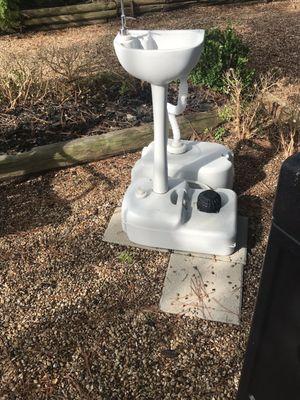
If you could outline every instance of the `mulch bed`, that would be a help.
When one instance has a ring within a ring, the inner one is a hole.
[[[76,102],[69,100],[62,105],[49,101],[28,109],[20,107],[9,112],[0,109],[0,153],[24,151],[38,145],[67,140],[85,135],[92,135],[151,121],[152,117],[150,89],[147,85],[137,87],[136,93],[120,94],[120,85],[111,85],[106,93],[95,90]],[[182,29],[187,27],[192,28],[210,28],[215,26],[224,28],[230,24],[235,28],[249,46],[251,51],[251,63],[258,73],[263,73],[276,68],[280,70],[279,74],[293,81],[299,77],[299,53],[296,39],[299,34],[298,4],[292,0],[272,3],[221,5],[208,7],[194,6],[187,9],[144,16],[130,23],[133,27]],[[112,44],[113,37],[119,28],[119,22],[115,21],[108,24],[49,32],[19,34],[0,38],[1,50],[18,54],[22,57],[34,54],[42,48],[54,47],[58,49],[79,45],[86,47],[94,44],[103,56],[99,65],[99,69],[118,71],[126,77],[115,56]],[[203,104],[224,101],[206,90],[190,87],[191,97],[188,111],[198,111],[203,108]],[[171,98],[175,98],[176,90],[172,89]]]
[[[51,100],[45,107],[45,103],[39,107],[29,109],[19,108],[7,114],[0,114],[0,125],[1,129],[0,142],[0,153],[14,154],[18,152],[28,151],[34,147],[78,138],[84,136],[98,135],[113,130],[128,128],[152,121],[152,105],[150,85],[143,84],[143,87],[137,85],[136,91],[120,95],[118,86],[110,87],[109,94],[102,94],[101,100],[96,93],[93,97],[85,98],[76,106],[72,101],[64,103],[62,107],[51,104]],[[190,91],[189,102],[186,112],[207,111],[216,105],[224,103],[225,96],[218,95],[208,90],[192,87]],[[169,101],[177,102],[177,88],[174,84],[170,89]]]

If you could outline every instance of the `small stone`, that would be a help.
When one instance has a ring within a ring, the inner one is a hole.
[[[126,117],[129,122],[133,122],[137,120],[137,117],[131,114],[126,114]]]
[[[165,349],[161,351],[162,355],[168,358],[174,358],[178,357],[179,353],[175,350],[171,349]]]

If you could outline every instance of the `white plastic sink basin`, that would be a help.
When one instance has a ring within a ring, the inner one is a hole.
[[[120,63],[125,70],[133,76],[141,80],[146,81],[154,85],[165,85],[175,79],[186,77],[198,62],[201,52],[204,39],[205,30],[129,30],[128,34],[133,37],[138,38],[143,46],[143,42],[150,32],[152,38],[157,45],[157,49],[150,50],[142,48],[128,48],[123,43],[123,36],[119,33],[114,40],[114,48]]]

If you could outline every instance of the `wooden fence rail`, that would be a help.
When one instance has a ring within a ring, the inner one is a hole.
[[[116,1],[102,1],[95,3],[83,4],[67,6],[56,7],[37,9],[23,10],[22,15],[25,20],[28,20],[32,18],[36,18],[54,16],[66,15],[87,13],[105,10],[110,9],[116,9]]]
[[[22,22],[24,27],[30,29],[54,29],[66,27],[100,23],[105,22],[120,15],[120,1],[101,0],[96,2],[87,4],[81,4],[58,7],[52,7],[39,9],[23,10],[21,12]],[[167,11],[186,7],[193,4],[209,4],[232,3],[237,0],[125,0],[125,4],[126,14],[133,17],[147,13],[158,11]]]

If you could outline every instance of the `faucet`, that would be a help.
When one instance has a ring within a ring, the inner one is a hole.
[[[121,12],[121,29],[120,31],[121,35],[127,35],[126,18],[124,6],[124,0],[120,0]]]

